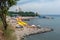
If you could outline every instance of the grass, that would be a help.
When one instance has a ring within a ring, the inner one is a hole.
[[[1,20],[0,21],[0,30],[2,30],[4,34],[3,38],[4,36],[4,40],[16,40],[16,34],[15,36],[14,31],[15,30],[11,29],[11,25],[8,25],[7,30],[3,30],[3,29],[2,25],[3,27]]]
[[[16,35],[13,33],[16,31],[13,30],[11,25],[8,25],[7,30],[4,30],[4,35],[6,40],[16,40]]]
[[[5,40],[16,40],[16,36],[14,35],[13,34],[14,31],[10,29],[6,29],[8,30],[4,30],[4,34]]]
[[[3,27],[1,26],[3,25],[1,19],[0,22],[0,29],[1,31]]]

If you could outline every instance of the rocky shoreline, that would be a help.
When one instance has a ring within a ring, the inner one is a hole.
[[[12,27],[13,25],[12,29],[13,27],[15,31],[14,33],[17,37],[17,40],[21,40],[24,39],[25,36],[28,36],[37,34],[49,32],[53,31],[53,29],[52,28],[44,27],[46,28],[39,27],[35,26],[37,27],[30,27],[32,28],[26,27],[20,28],[16,28],[17,22],[15,19],[16,18],[7,17],[7,20]]]
[[[44,33],[53,31],[53,29],[49,28],[34,28],[36,29],[32,28],[24,28],[24,30],[16,29],[15,34],[16,32],[17,37],[18,35],[19,37],[18,36],[19,40],[24,39],[24,37],[28,36],[33,35]]]

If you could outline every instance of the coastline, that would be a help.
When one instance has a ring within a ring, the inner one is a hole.
[[[25,39],[23,38],[27,36],[34,35],[44,33],[54,31],[52,29],[48,28],[40,28],[42,29],[37,28],[33,29],[35,28],[24,28],[24,30],[18,30],[20,29],[15,30],[15,32],[17,36],[18,40]]]
[[[45,27],[46,28],[43,28],[39,27],[41,28],[34,27],[30,28],[26,27],[20,28],[16,28],[17,22],[15,19],[16,18],[7,17],[7,21],[9,21],[9,23],[12,27],[13,29],[14,27],[15,32],[13,33],[17,36],[17,40],[25,39],[23,38],[26,36],[28,36],[37,34],[49,32],[53,31],[53,29]],[[29,18],[29,17],[28,16],[28,18]]]
[[[32,19],[37,17],[20,17],[23,19]]]

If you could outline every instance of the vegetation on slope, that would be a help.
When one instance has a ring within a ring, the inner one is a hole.
[[[11,25],[8,25],[7,30],[4,30],[2,26],[3,26],[3,24],[0,18],[0,38],[1,36],[0,40],[16,40],[17,39],[15,33],[14,35],[14,30],[13,30]]]

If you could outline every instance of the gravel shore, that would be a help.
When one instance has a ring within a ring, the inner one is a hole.
[[[15,30],[14,34],[16,34],[17,38],[17,40],[20,40],[24,38],[24,36],[34,35],[35,34],[48,32],[52,31],[52,29],[50,28],[44,27],[46,28],[36,28],[38,27],[32,28],[34,27],[30,28],[26,27],[20,28],[16,28],[16,25],[18,25],[16,20],[14,19],[16,18],[7,17],[7,21],[11,24],[11,27],[12,25]]]

